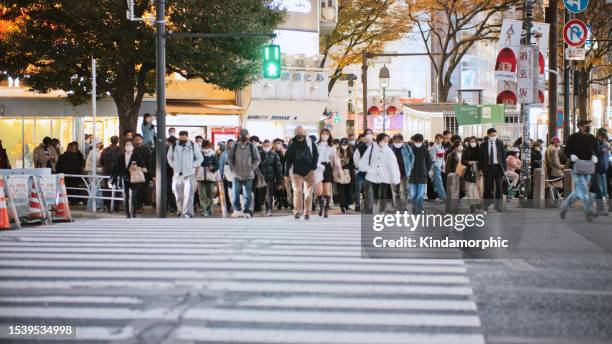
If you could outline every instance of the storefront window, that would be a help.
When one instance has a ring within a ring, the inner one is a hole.
[[[95,137],[100,139],[106,147],[110,142],[110,137],[114,135],[120,136],[118,135],[119,128],[119,119],[115,117],[96,117],[96,130]],[[93,117],[85,117],[83,120],[83,128],[82,132],[85,134],[93,134]]]
[[[22,164],[22,122],[21,118],[2,118],[0,121],[0,128],[2,128],[0,136],[0,140],[2,140],[2,146],[6,149],[12,168],[21,168]]]

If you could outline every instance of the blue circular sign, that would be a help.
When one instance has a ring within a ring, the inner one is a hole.
[[[589,0],[564,0],[564,5],[567,10],[573,13],[580,13],[584,11],[587,7],[589,3]]]

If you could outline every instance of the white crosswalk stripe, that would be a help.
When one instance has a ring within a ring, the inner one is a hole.
[[[463,261],[455,259],[361,259],[360,218],[356,216],[333,216],[325,220],[316,218],[308,222],[282,217],[244,219],[139,219],[135,220],[119,219],[89,220],[0,233],[0,322],[75,324],[77,341],[120,341],[132,338],[154,338],[157,343],[276,343],[280,344],[327,343],[361,344],[370,343],[485,343],[469,279]]]

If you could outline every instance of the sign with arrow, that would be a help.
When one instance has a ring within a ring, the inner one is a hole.
[[[567,10],[573,13],[579,13],[584,11],[587,7],[589,3],[589,0],[564,0],[564,5]]]
[[[587,27],[585,23],[578,19],[572,19],[566,23],[563,29],[563,34],[565,42],[570,46],[575,47],[579,47],[583,46],[586,41],[588,35],[588,31]]]

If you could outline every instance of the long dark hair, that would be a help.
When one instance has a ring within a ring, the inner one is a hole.
[[[327,142],[329,146],[333,146],[333,138],[331,132],[330,133],[329,129],[323,128],[325,129],[321,129],[319,133],[319,139],[317,142],[317,143],[321,143],[321,136],[323,133],[327,133],[329,137],[328,138]]]

